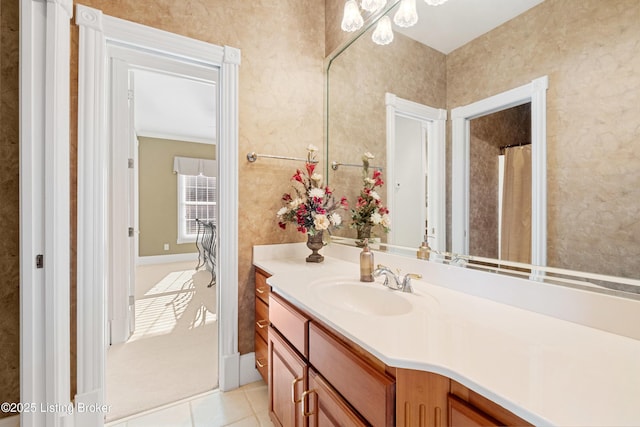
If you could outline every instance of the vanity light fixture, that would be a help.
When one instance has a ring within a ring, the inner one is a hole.
[[[343,17],[341,27],[343,31],[351,32],[356,31],[363,26],[364,21],[356,0],[348,0],[345,4]],[[416,6],[416,0],[400,0],[399,8],[394,17],[394,23],[399,26],[405,28],[410,27],[416,24],[418,20],[418,16]],[[390,20],[386,15],[379,20],[371,38],[376,44],[383,45],[389,44],[394,38]],[[361,0],[361,6],[364,11],[374,13],[380,10],[387,4],[387,0]],[[426,5],[437,6],[444,4],[447,0],[425,0]]]
[[[343,19],[341,25],[341,30],[348,32],[352,32],[356,31],[362,27],[364,23],[363,19],[357,4],[356,0],[349,0],[345,3]]]
[[[370,12],[376,12],[381,9],[386,5],[387,1],[388,0],[362,0],[361,2],[361,6],[363,10]]]
[[[418,20],[418,16],[416,8],[416,0],[401,0],[399,8],[394,17],[394,23],[399,26],[405,28],[410,27],[416,24]]]
[[[381,45],[386,45],[392,42],[394,37],[391,24],[391,19],[387,16],[383,16],[378,22],[375,30],[372,35],[372,39],[376,44]]]

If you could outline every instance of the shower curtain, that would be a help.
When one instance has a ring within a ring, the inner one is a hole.
[[[501,247],[500,259],[504,260],[527,263],[531,263],[531,167],[531,145],[505,148],[504,181],[502,214]]]

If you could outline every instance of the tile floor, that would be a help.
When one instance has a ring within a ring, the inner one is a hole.
[[[268,396],[267,387],[264,382],[258,381],[229,392],[213,391],[151,411],[106,424],[107,427],[219,427],[226,426],[245,427],[273,426],[268,415]]]

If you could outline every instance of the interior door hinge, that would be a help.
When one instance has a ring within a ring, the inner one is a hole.
[[[36,257],[36,268],[38,269],[42,269],[44,266],[44,257],[42,254],[38,254]]]
[[[133,237],[134,235],[134,229],[133,227],[129,227],[128,230],[128,237]]]
[[[130,100],[134,99],[134,91],[132,90],[128,90],[127,93],[127,98]]]
[[[135,305],[135,297],[132,295],[130,295],[129,298],[129,305]]]
[[[133,169],[134,167],[134,159],[130,158],[128,160],[128,167],[129,169]]]

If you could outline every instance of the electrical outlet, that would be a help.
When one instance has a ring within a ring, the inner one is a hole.
[[[168,243],[165,243],[164,246],[164,250],[166,251],[170,250],[168,249],[170,248]]]

